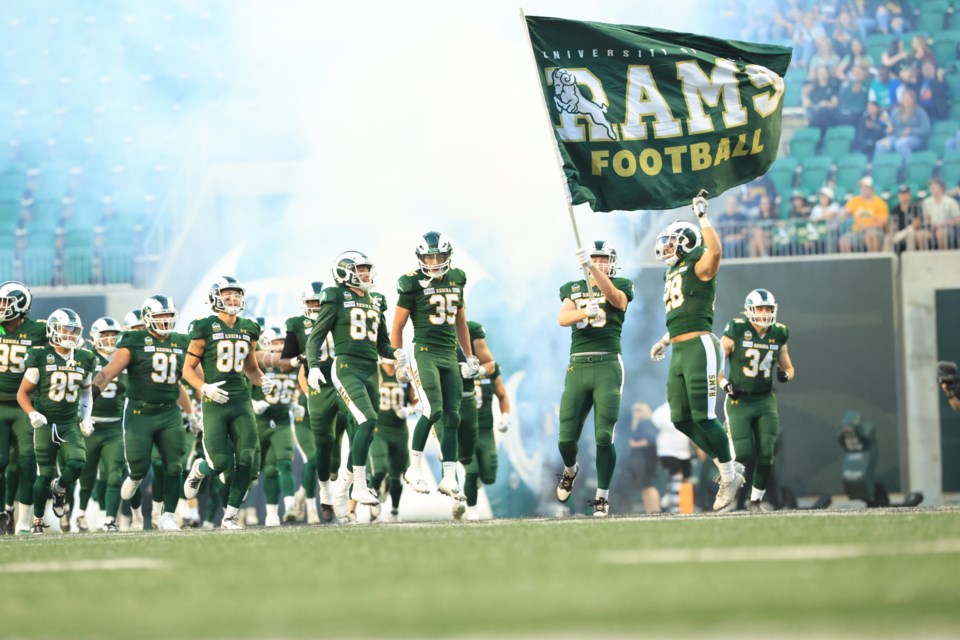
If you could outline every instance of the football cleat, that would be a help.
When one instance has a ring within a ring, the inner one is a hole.
[[[607,499],[600,497],[601,498],[596,498],[594,502],[593,501],[594,510],[593,517],[607,517],[609,513],[609,503]]]
[[[359,523],[355,512],[349,511],[342,520],[343,524],[357,524]]]
[[[764,511],[762,504],[760,500],[750,500],[748,507],[748,511],[751,513],[763,513]]]
[[[455,500],[460,501],[465,500],[465,497],[461,491],[459,486],[455,477],[447,477],[442,479],[438,486],[438,490],[443,494],[455,499]]]
[[[242,530],[243,527],[240,524],[238,515],[228,518],[224,517],[221,523],[221,529],[228,530]]]
[[[575,480],[579,471],[579,466],[577,463],[574,467],[574,472],[569,475],[565,468],[560,477],[557,489],[557,495],[558,499],[561,503],[565,503],[569,500]]]
[[[360,504],[363,504],[371,507],[376,506],[379,510],[379,499],[375,493],[370,488],[365,485],[355,485],[352,492],[352,498]]]
[[[279,515],[275,514],[270,514],[265,517],[264,523],[264,527],[279,527],[281,523]]]
[[[130,531],[144,531],[144,520],[142,512],[140,509],[132,509],[131,516]]]
[[[403,473],[403,478],[417,493],[429,493],[430,491],[429,487],[423,478],[419,469],[415,469],[412,465]]]
[[[283,518],[283,523],[287,524],[291,524],[297,521],[297,516],[293,509],[289,510],[285,510]],[[265,523],[266,526],[266,520]]]
[[[475,507],[467,507],[466,521],[479,521],[480,517]]]
[[[76,524],[78,532],[89,532],[88,526],[86,520],[85,514],[81,514],[77,516]]]
[[[376,521],[379,517],[381,513],[381,506],[379,502],[376,504],[370,506],[370,522]]]
[[[745,477],[738,472],[730,482],[721,482],[713,507],[714,512],[723,512],[732,510],[736,504],[736,495],[745,482]]]
[[[452,516],[455,521],[461,521],[467,509],[465,502],[461,500],[455,499],[452,502]]]
[[[50,486],[52,501],[52,510],[55,517],[62,518],[66,512],[67,507],[66,498],[66,490],[60,487],[58,480],[60,478],[55,478],[51,481]]]
[[[256,509],[252,507],[249,507],[245,509],[244,525],[249,526],[259,526],[259,521],[258,514]]]
[[[733,461],[735,474],[744,475],[746,470],[744,465],[738,461]],[[718,470],[712,477],[713,482],[720,484],[721,480],[721,476]]]
[[[44,529],[46,526],[42,518],[34,518],[32,526],[29,533],[32,535],[44,535]]]
[[[402,521],[399,514],[399,511],[393,508],[385,520],[390,523],[399,523]]]
[[[213,523],[209,521],[204,521],[201,526],[202,531],[203,530],[213,530],[215,527]]]
[[[199,470],[203,460],[198,458],[194,462],[186,480],[184,483],[184,494],[187,499],[192,499],[196,497],[201,483],[204,477]]]
[[[119,527],[115,520],[111,519],[106,520],[101,528],[101,531],[106,532],[110,532],[114,533],[119,532]]]
[[[63,514],[60,518],[61,531],[65,533],[70,532],[71,530],[70,514],[71,512],[69,503],[67,504]]]
[[[135,480],[127,476],[124,480],[121,486],[120,497],[124,500],[131,500],[142,482],[142,480]]]
[[[181,531],[181,527],[177,524],[174,513],[165,512],[161,516],[159,522],[159,530],[164,531]]]
[[[320,524],[320,516],[316,509],[307,509],[307,515],[306,520],[307,524],[312,525]]]
[[[13,535],[15,527],[14,511],[12,510],[6,510],[0,513],[0,535]]]
[[[334,511],[332,505],[326,504],[320,504],[320,518],[323,523],[331,523],[335,516]]]

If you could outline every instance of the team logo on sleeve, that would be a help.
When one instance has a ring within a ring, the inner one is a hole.
[[[47,364],[55,364],[55,357],[51,354],[47,354],[46,359]]]
[[[221,331],[221,325],[217,322],[213,322],[215,323],[212,323],[211,327],[213,331],[217,332]]]
[[[748,330],[744,332],[744,339],[748,340],[752,340],[752,332]]]
[[[144,339],[144,345],[149,346],[153,345],[153,340],[151,336],[147,335]]]
[[[606,114],[608,105],[604,102],[596,102],[585,97],[581,91],[575,76],[564,68],[558,68],[553,71],[551,78],[554,88],[554,103],[559,113],[588,116],[598,127],[605,129],[608,140],[618,140],[617,134],[607,119]]]

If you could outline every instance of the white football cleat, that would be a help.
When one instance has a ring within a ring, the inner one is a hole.
[[[402,522],[398,510],[393,510],[386,516],[386,522],[393,523],[398,523]]]
[[[142,480],[134,480],[130,477],[126,477],[121,485],[120,496],[122,500],[130,500],[134,495],[141,484]]]
[[[466,520],[469,521],[479,521],[480,517],[475,507],[467,507]]]
[[[596,498],[594,502],[594,510],[593,517],[607,517],[609,512],[609,501],[605,498]]]
[[[306,520],[307,524],[312,525],[320,524],[320,518],[317,508],[312,509],[308,507],[306,510]],[[343,508],[346,509],[346,507]]]
[[[201,525],[200,529],[205,530],[212,530],[215,528],[213,523],[209,521],[204,521]]]
[[[467,509],[466,505],[464,501],[455,498],[452,502],[452,516],[455,521],[460,521]]]
[[[81,513],[77,517],[76,521],[77,531],[80,532],[87,532],[88,530],[85,514]]]
[[[200,472],[199,468],[202,463],[202,459],[198,458],[194,462],[183,487],[184,495],[188,500],[196,498],[200,486],[202,481],[205,476]]]
[[[294,503],[293,512],[297,520],[303,521],[304,517],[304,513],[306,508],[306,500],[305,489],[301,485],[294,494]]]
[[[465,500],[463,493],[462,493],[455,477],[449,476],[441,480],[438,486],[438,490],[443,494],[455,499],[455,500],[460,501]]]
[[[745,482],[745,477],[738,472],[730,482],[721,482],[713,507],[714,512],[724,512],[732,510],[735,506],[737,493]]]
[[[279,527],[281,523],[279,515],[275,514],[270,514],[265,517],[264,523],[264,527]]]
[[[557,489],[557,495],[558,499],[562,504],[568,501],[572,492],[574,483],[579,471],[579,464],[574,465],[574,472],[569,475],[565,468],[560,477]]]
[[[379,502],[375,505],[370,505],[370,522],[376,521],[379,517],[381,512],[381,505]]]
[[[242,530],[243,527],[240,525],[238,514],[230,518],[224,517],[221,523],[221,529],[228,530]]]
[[[429,487],[423,478],[419,469],[415,470],[413,466],[411,466],[403,473],[403,480],[407,483],[418,493],[429,493],[430,491]]]
[[[342,519],[342,524],[358,524],[357,516],[355,512],[348,512]]]
[[[160,516],[159,525],[159,531],[181,531],[181,529],[176,522],[175,515],[170,512],[165,512]]]
[[[131,518],[130,531],[144,531],[144,519],[142,513],[140,509],[132,509]]]
[[[373,507],[375,504],[378,509],[379,507],[379,498],[365,485],[358,486],[354,485],[352,493],[352,498],[360,504],[362,504]]]
[[[333,501],[333,507],[337,517],[343,519],[346,515],[348,511],[349,489],[352,482],[352,474],[344,473],[342,477],[338,480],[334,490]]]

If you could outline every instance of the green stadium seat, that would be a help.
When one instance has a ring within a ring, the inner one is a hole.
[[[64,221],[64,231],[80,229],[94,229],[100,224],[103,212],[103,208],[101,204],[93,200],[86,199],[74,201],[69,207],[71,213]]]
[[[868,162],[867,158],[864,154],[856,153],[852,153],[838,158],[835,178],[836,188],[836,197],[837,201],[842,201],[843,196],[847,194],[854,194],[858,192],[858,184],[860,179],[865,173]]]
[[[928,149],[937,153],[938,157],[943,157],[945,150],[945,144],[946,140],[953,138],[960,129],[960,123],[953,121],[941,121],[933,123],[928,141]]]
[[[0,248],[0,280],[5,281],[15,279],[15,263],[16,265],[15,253],[14,249],[4,248]]]
[[[848,125],[840,125],[828,128],[825,133],[822,151],[822,155],[828,156],[832,158],[839,158],[848,154],[855,135],[855,127]]]
[[[895,190],[899,182],[899,174],[901,162],[901,158],[899,154],[895,153],[886,153],[875,156],[871,173],[874,181],[876,192]]]
[[[915,194],[918,190],[927,190],[935,168],[937,164],[937,155],[933,150],[913,152],[905,169],[905,182],[912,188]]]
[[[82,248],[92,253],[96,236],[95,232],[91,229],[78,229],[65,232],[64,239],[64,247],[68,249],[73,248]]]
[[[13,233],[2,233],[0,236],[0,249],[6,249],[15,250],[17,243],[17,234]]]
[[[785,88],[783,102],[784,108],[799,107],[802,105],[802,95],[803,81],[799,76],[785,77]]]
[[[867,36],[866,46],[868,55],[872,58],[875,64],[879,65],[883,53],[887,51],[891,42],[897,37],[892,34],[874,33]]]
[[[940,176],[946,185],[948,189],[952,188],[960,182],[960,151],[952,151],[945,153],[940,171]]]
[[[63,276],[65,284],[70,285],[90,284],[93,276],[93,252],[92,248],[85,248],[76,247],[64,249]]]
[[[777,194],[784,198],[788,198],[794,187],[797,165],[797,160],[791,157],[779,157],[770,169],[767,174],[774,183]]]
[[[939,13],[935,12],[931,12],[924,10],[920,15],[918,19],[918,28],[922,31],[930,34],[935,37],[938,33],[943,31],[945,27],[945,23],[946,9]]]
[[[953,72],[945,75],[944,80],[948,87],[948,92],[951,100],[955,102],[960,101],[960,72]]]
[[[911,32],[906,32],[902,34],[901,39],[904,45],[906,51],[912,53],[913,51],[912,42],[915,36],[926,37],[926,35],[918,31],[913,31]],[[927,36],[928,41],[930,39]]]
[[[0,199],[0,228],[6,231],[11,229],[18,224],[22,214],[22,204],[20,200],[14,200]]]
[[[54,283],[56,249],[43,247],[35,248],[29,247],[24,252],[23,264],[24,282],[29,286],[48,286]]]
[[[806,159],[802,164],[802,172],[800,178],[800,189],[807,195],[817,192],[828,180],[831,170],[833,162],[831,158],[822,156],[815,156]]]
[[[960,42],[960,30],[941,31],[934,40],[932,47],[933,52],[938,64],[945,67],[957,62],[957,47]]]
[[[132,272],[134,252],[128,248],[112,246],[104,249],[102,256],[102,267],[104,282],[108,284],[126,283],[132,281]]]
[[[950,112],[950,116],[952,120],[960,120],[960,100],[951,102]]]
[[[62,202],[55,200],[39,200],[33,202],[29,208],[28,228],[32,231],[55,231],[59,226],[63,216],[63,207]]]
[[[790,141],[790,150],[791,156],[797,159],[797,161],[803,163],[805,159],[815,155],[816,151],[816,147],[820,139],[821,135],[820,129],[811,127],[809,128],[802,128],[795,131]]]

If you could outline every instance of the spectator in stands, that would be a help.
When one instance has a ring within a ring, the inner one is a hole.
[[[801,13],[799,6],[799,0],[779,0],[776,12],[774,16],[771,36],[773,40],[788,43],[792,42],[794,32],[799,21],[798,19]],[[799,63],[799,59],[795,56],[794,63]]]
[[[899,203],[891,210],[888,231],[884,245],[884,251],[893,251],[898,254],[906,250],[929,249],[930,232],[923,222],[923,213],[921,205],[913,200],[910,186],[902,183],[898,188],[897,197]]]
[[[832,41],[826,35],[816,41],[816,53],[809,61],[808,81],[815,81],[818,70],[822,67],[826,67],[829,72],[837,68],[841,61],[839,56],[835,53]]]
[[[901,0],[887,0],[889,1],[879,3],[876,12],[876,24],[880,31],[884,33],[890,33],[901,34],[909,27]]]
[[[909,58],[910,66],[918,69],[928,62],[936,66],[936,59],[926,37],[919,34],[915,34],[911,41],[912,54]]]
[[[806,219],[810,217],[812,207],[806,197],[802,190],[794,190],[791,197],[791,201],[788,218],[793,219]]]
[[[922,207],[924,220],[930,225],[937,243],[937,249],[957,248],[958,230],[960,226],[960,205],[952,198],[945,193],[946,189],[942,179],[936,177],[930,180],[930,195],[924,199]]]
[[[900,104],[892,111],[886,137],[877,142],[874,155],[895,151],[900,154],[902,167],[906,165],[914,150],[925,148],[931,127],[929,118],[925,110],[917,104],[916,93],[911,89],[907,88],[903,90]]]
[[[814,221],[825,220],[829,221],[835,219],[840,212],[840,208],[834,200],[834,191],[828,186],[823,186],[818,193],[818,202],[812,209],[810,213],[810,219]]]
[[[858,39],[853,39],[850,44],[850,50],[848,54],[844,56],[836,69],[836,74],[839,80],[853,80],[854,76],[854,71],[857,66],[863,67],[869,76],[869,69],[874,66],[874,60],[867,54],[862,40]]]
[[[726,207],[718,219],[722,228],[723,248],[724,255],[737,258],[747,257],[747,225],[749,218],[741,209],[740,203],[736,197],[729,195],[726,200]]]
[[[912,65],[902,65],[897,73],[897,77],[891,79],[889,87],[891,102],[891,108],[898,106],[902,98],[904,90],[908,88],[912,89],[916,92],[918,85],[918,78],[916,70]]]
[[[889,117],[876,101],[871,98],[868,101],[866,110],[857,125],[857,129],[852,148],[870,157],[874,155],[876,143],[884,137],[889,126]]]
[[[890,108],[892,101],[892,94],[890,89],[891,81],[891,74],[888,68],[882,66],[876,69],[875,78],[870,82],[869,99],[877,102],[881,109],[885,110]]]
[[[776,188],[772,180],[768,175],[764,174],[741,186],[738,195],[740,211],[748,217],[755,218],[759,216],[760,201],[763,196],[769,197],[772,201],[776,201],[777,195]]]
[[[875,193],[872,177],[865,176],[859,182],[860,194],[850,199],[844,207],[845,216],[852,218],[853,223],[851,232],[843,235],[839,241],[839,247],[841,252],[847,253],[855,250],[860,251],[865,247],[867,251],[876,252],[881,249],[884,233],[889,217],[889,210],[886,202]]]
[[[949,117],[949,106],[948,89],[942,78],[943,74],[942,70],[938,70],[934,62],[924,61],[921,68],[921,77],[918,89],[918,104],[925,109],[931,120],[935,121],[944,120]]]
[[[840,89],[838,99],[838,111],[836,119],[837,124],[850,125],[856,126],[866,111],[869,93],[866,83],[868,72],[866,68],[858,65],[853,68],[851,79],[843,84]]]
[[[888,69],[895,75],[899,70],[903,66],[909,61],[910,53],[904,45],[902,40],[898,38],[891,41],[886,51],[881,54],[881,62],[882,66]]]
[[[800,19],[793,30],[792,43],[795,48],[795,53],[801,66],[808,67],[811,59],[816,52],[816,44],[819,39],[827,37],[827,33],[819,22],[815,13],[810,11],[800,13]]]
[[[771,241],[770,230],[779,218],[775,209],[773,199],[765,195],[760,198],[759,214],[757,222],[754,226],[750,239],[750,257],[765,257],[770,255]]]
[[[829,69],[825,66],[821,66],[816,69],[816,79],[811,83],[805,86],[803,91],[802,102],[806,110],[809,126],[821,129],[821,135],[829,127],[835,124],[838,112],[839,96],[839,89],[838,82],[830,73]]]
[[[851,13],[859,31],[861,40],[867,41],[868,35],[876,30],[877,25],[873,0],[853,0],[846,7]]]

